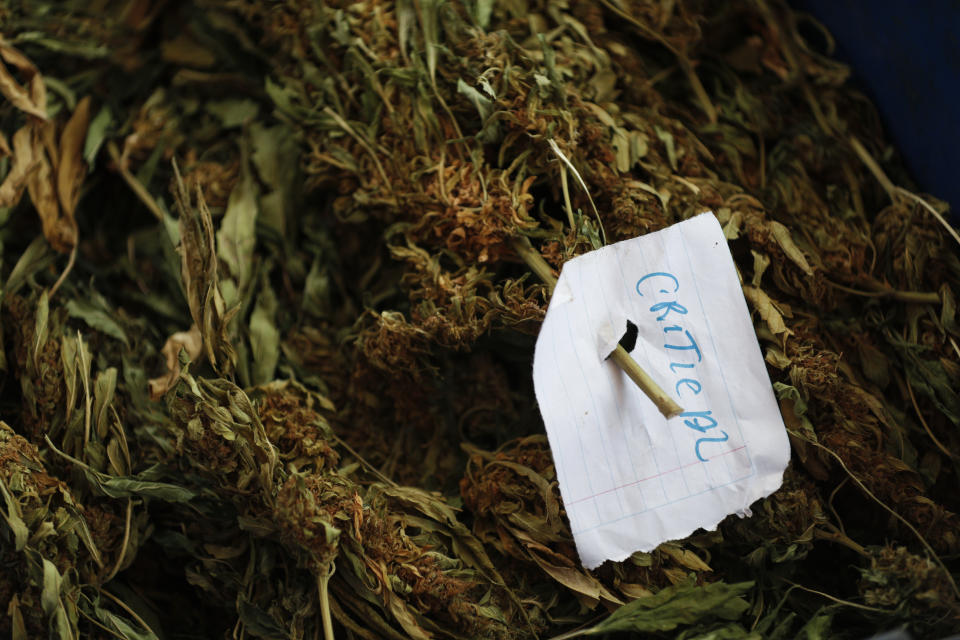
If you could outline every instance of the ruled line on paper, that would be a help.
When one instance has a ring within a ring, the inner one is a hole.
[[[578,504],[602,495],[625,488],[633,486],[647,481],[656,479],[668,474],[696,465],[707,464],[700,461],[696,461],[683,465],[679,466],[627,483],[623,484],[566,503],[570,505]],[[747,448],[745,444],[735,448],[713,456],[711,459],[716,459]]]

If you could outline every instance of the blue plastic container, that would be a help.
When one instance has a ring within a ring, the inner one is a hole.
[[[855,77],[876,103],[890,136],[899,149],[920,189],[950,203],[952,224],[960,223],[960,162],[960,27],[960,2],[944,0],[908,2],[849,0],[797,0],[791,3],[796,9],[810,13],[824,24],[836,38],[837,56],[852,66]]]

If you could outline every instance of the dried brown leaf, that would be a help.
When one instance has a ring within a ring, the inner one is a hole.
[[[38,159],[38,167],[30,176],[27,183],[27,188],[32,201],[41,221],[43,234],[51,246],[57,251],[63,253],[69,253],[77,243],[77,230],[75,221],[71,218],[61,217],[54,181],[54,170],[42,145],[42,139],[34,137],[32,141],[33,145],[33,155]]]
[[[804,255],[794,242],[788,228],[779,222],[774,221],[770,221],[770,227],[774,238],[786,255],[792,261],[808,275],[813,275],[813,270],[807,261]]]
[[[79,102],[73,114],[61,133],[59,149],[59,161],[57,169],[57,187],[62,213],[75,227],[74,214],[87,168],[83,158],[83,150],[90,119],[91,100],[88,95]]]
[[[743,291],[746,298],[767,324],[772,332],[777,335],[793,333],[786,326],[780,311],[777,308],[773,300],[762,290],[756,287],[750,286],[744,286]]]
[[[705,571],[712,572],[711,567],[705,562],[694,552],[669,543],[659,546],[659,551],[673,559],[674,561],[683,566],[694,571]]]
[[[197,190],[196,207],[192,204],[183,181],[175,165],[177,187],[175,195],[180,215],[179,219],[181,266],[181,276],[194,323],[199,329],[206,354],[210,363],[221,373],[228,375],[236,361],[237,354],[227,334],[227,328],[232,318],[239,310],[239,304],[228,310],[220,286],[218,263],[212,218],[199,186]]]
[[[39,161],[35,154],[32,139],[32,129],[29,125],[21,128],[13,135],[13,162],[9,172],[0,186],[0,207],[11,207],[18,204],[32,172],[37,168]]]
[[[181,369],[179,362],[179,354],[181,349],[185,350],[192,361],[197,359],[201,354],[203,347],[202,337],[199,329],[195,323],[188,331],[175,333],[168,338],[162,349],[168,372],[162,376],[149,380],[149,386],[151,397],[156,400],[165,395],[169,390],[175,386],[180,375]]]
[[[595,607],[601,600],[605,602],[620,605],[624,603],[609,591],[605,586],[587,571],[572,565],[569,559],[555,552],[548,547],[537,542],[521,531],[515,530],[514,533],[526,547],[531,557],[544,572],[563,585],[577,594],[583,603],[590,608]]]
[[[27,87],[22,86],[13,76],[8,68],[0,63],[0,94],[4,95],[13,105],[22,111],[43,120],[47,120],[45,87],[41,77],[35,65],[20,52],[0,37],[0,55],[6,63],[16,68],[27,78]]]

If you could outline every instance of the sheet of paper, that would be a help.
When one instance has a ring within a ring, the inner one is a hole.
[[[750,504],[778,489],[789,457],[788,439],[727,243],[715,215],[706,213],[657,232],[602,248],[565,263],[537,341],[534,362],[535,391],[545,423],[557,471],[560,489],[583,566],[593,569],[607,559],[621,561],[636,551],[649,551],[665,541],[683,538],[700,528],[711,530],[728,514],[748,515]],[[667,421],[613,361],[606,359],[624,333],[628,319],[638,327],[638,339],[631,355],[686,412]]]

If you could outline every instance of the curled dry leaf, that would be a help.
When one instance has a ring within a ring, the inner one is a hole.
[[[69,253],[77,244],[78,230],[74,215],[87,169],[83,156],[83,148],[90,119],[90,97],[85,97],[77,106],[61,133],[57,145],[55,124],[50,121],[30,122],[13,135],[13,162],[10,170],[0,187],[0,206],[11,207],[18,203],[25,187],[40,218],[44,236],[54,249],[62,253]]]
[[[770,221],[770,226],[775,240],[790,260],[803,270],[808,275],[812,276],[814,272],[802,252],[793,241],[790,230],[782,224],[776,221]]]
[[[7,64],[13,67],[27,79],[27,88],[17,82],[6,65],[0,63],[0,93],[20,110],[43,120],[47,120],[46,105],[46,94],[43,80],[35,65],[23,54],[0,37],[0,55]]]
[[[28,125],[19,129],[13,136],[13,149],[9,153],[14,158],[9,172],[0,186],[0,207],[12,207],[18,203],[26,186],[31,174],[37,167],[39,160],[34,154],[34,150],[32,142],[32,128]]]
[[[37,161],[37,167],[29,176],[26,186],[32,202],[40,218],[44,236],[53,248],[61,252],[68,252],[76,243],[76,228],[65,220],[61,220],[54,182],[54,170],[39,138],[34,136],[32,140],[33,148],[32,152]]]
[[[167,373],[162,376],[149,380],[150,395],[155,400],[160,398],[176,385],[181,372],[179,361],[179,354],[181,349],[185,350],[188,356],[192,361],[197,359],[202,351],[203,343],[199,328],[194,323],[188,331],[175,333],[168,338],[162,349],[167,369]]]
[[[62,213],[75,227],[74,214],[79,198],[81,185],[87,172],[87,167],[83,157],[84,144],[90,120],[91,101],[88,95],[79,102],[72,116],[65,126],[60,138],[59,161],[57,168],[57,192]]]
[[[192,204],[181,176],[174,165],[176,173],[176,200],[180,215],[179,226],[180,243],[177,249],[181,257],[181,277],[193,321],[191,332],[197,332],[197,356],[204,350],[211,365],[226,375],[230,373],[237,356],[226,332],[230,321],[239,310],[239,305],[228,310],[221,290],[218,272],[218,262],[211,215],[198,185],[196,207]]]
[[[746,298],[757,311],[773,333],[777,335],[791,333],[785,324],[781,313],[777,308],[775,303],[761,288],[750,286],[744,286],[743,291]]]

